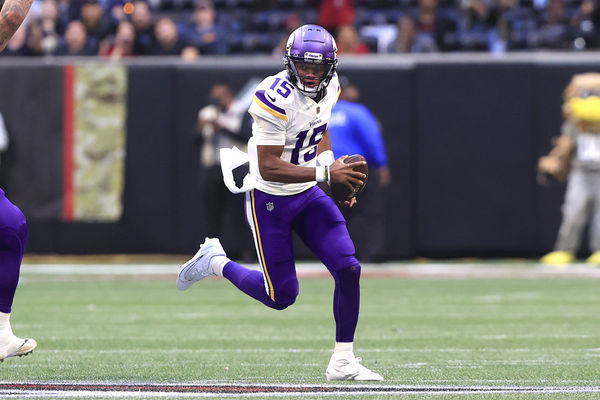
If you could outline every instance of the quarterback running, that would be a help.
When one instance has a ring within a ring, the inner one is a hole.
[[[229,259],[217,238],[207,238],[194,257],[181,266],[177,280],[177,287],[184,291],[197,281],[213,275],[222,276],[230,281],[240,290],[271,308],[281,310],[293,304],[299,291],[293,251],[292,232],[296,233],[327,268],[334,279],[333,312],[336,326],[335,347],[325,373],[327,380],[382,381],[383,377],[360,364],[361,359],[354,356],[353,343],[359,312],[360,291],[359,284],[361,267],[355,256],[355,249],[342,215],[334,201],[316,183],[323,182],[345,185],[351,189],[362,184],[366,176],[353,168],[363,165],[364,161],[345,164],[344,157],[334,160],[329,139],[328,124],[332,110],[340,93],[340,86],[336,75],[337,47],[333,38],[323,27],[305,24],[290,35],[284,57],[285,70],[262,81],[258,86],[249,112],[253,118],[253,130],[248,149],[251,187],[246,193],[246,217],[253,234],[261,271],[249,269]],[[341,206],[353,206],[356,200],[352,198]]]

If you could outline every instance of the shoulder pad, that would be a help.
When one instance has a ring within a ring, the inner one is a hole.
[[[288,114],[287,110],[293,102],[295,97],[293,92],[295,88],[289,81],[278,76],[271,76],[263,81],[257,88],[253,101],[255,105],[256,105],[269,114],[285,121],[288,121]]]
[[[268,89],[266,90],[257,90],[253,100],[254,104],[258,105],[261,109],[274,116],[285,121],[288,121],[286,110],[282,106],[281,102],[276,101],[279,100],[272,90]]]

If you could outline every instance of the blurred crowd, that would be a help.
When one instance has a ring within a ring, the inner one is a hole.
[[[545,50],[594,50],[600,47],[600,10],[595,0],[74,0],[35,0],[29,15],[1,56],[103,56],[115,59],[136,56],[172,55],[192,59],[206,55],[245,54],[271,54],[277,57],[283,53],[287,37],[296,27],[306,23],[316,23],[328,29],[336,38],[340,54],[453,52],[495,52]]]

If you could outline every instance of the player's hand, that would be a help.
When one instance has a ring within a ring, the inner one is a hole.
[[[355,197],[353,197],[349,200],[339,202],[342,207],[352,208],[357,202],[357,198]]]
[[[366,165],[365,160],[347,164],[344,163],[344,159],[349,156],[342,156],[335,161],[330,167],[330,183],[338,183],[346,186],[349,190],[353,190],[355,187],[363,185],[366,175],[353,169],[361,165]]]

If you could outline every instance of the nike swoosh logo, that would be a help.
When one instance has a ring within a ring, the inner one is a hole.
[[[275,102],[276,100],[276,98],[272,97],[268,94],[266,94],[266,96],[270,101]]]

